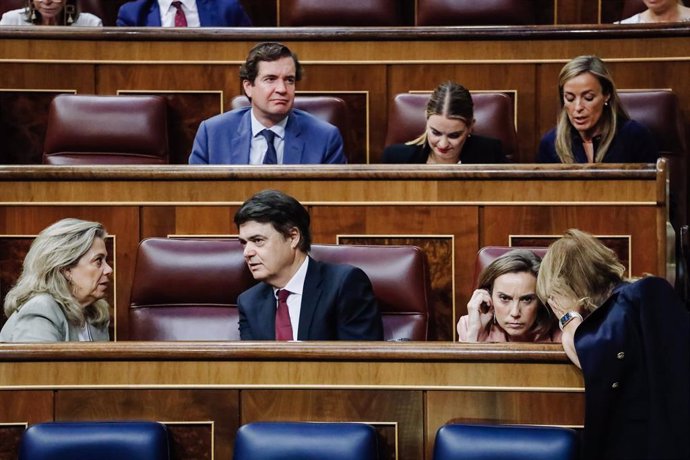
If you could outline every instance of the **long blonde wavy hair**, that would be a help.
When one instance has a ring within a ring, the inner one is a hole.
[[[24,260],[22,272],[16,284],[5,297],[4,312],[7,317],[20,309],[29,300],[39,294],[49,294],[60,306],[69,322],[80,327],[87,321],[100,329],[109,323],[109,307],[107,301],[99,300],[83,309],[71,293],[69,284],[63,272],[76,265],[81,257],[91,248],[96,237],[105,239],[107,232],[100,223],[71,218],[65,218],[42,230],[32,244]]]
[[[584,73],[590,73],[599,81],[604,95],[609,96],[608,103],[604,106],[604,110],[598,123],[601,130],[602,139],[595,154],[594,162],[601,162],[606,154],[616,133],[616,126],[619,120],[628,120],[630,117],[622,106],[613,80],[611,75],[601,59],[593,55],[583,55],[575,58],[568,62],[562,69],[559,75],[559,82],[558,86],[561,110],[558,118],[555,144],[557,155],[562,163],[575,163],[572,147],[573,129],[565,107],[564,96],[564,85],[570,80]]]

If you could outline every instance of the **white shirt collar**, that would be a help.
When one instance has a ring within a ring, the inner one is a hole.
[[[268,129],[274,132],[279,138],[284,139],[285,135],[285,129],[289,116],[289,115],[284,118],[278,123],[274,125],[270,128],[268,128],[261,124],[255,116],[253,109],[250,110],[251,118],[252,138],[257,136],[263,129]]]
[[[282,289],[286,289],[293,294],[302,295],[308,267],[309,261],[309,257],[307,256],[304,261],[298,269],[293,276],[288,282]],[[277,299],[277,293],[278,289],[274,288],[274,293]]]
[[[159,8],[162,13],[167,12],[171,7],[173,0],[158,0]],[[190,11],[197,11],[196,0],[179,0],[186,9]]]

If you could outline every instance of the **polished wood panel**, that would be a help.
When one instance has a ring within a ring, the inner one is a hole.
[[[3,408],[0,423],[35,423],[53,420],[145,419],[162,421],[172,429],[174,459],[231,458],[235,433],[239,425],[255,421],[359,421],[373,424],[380,436],[384,459],[430,459],[431,440],[437,428],[444,423],[460,420],[545,424],[581,425],[583,421],[583,382],[579,370],[568,362],[559,344],[440,344],[417,342],[388,343],[324,342],[316,343],[204,342],[186,343],[122,342],[114,343],[26,344],[0,344],[0,402]],[[7,429],[12,436],[2,443],[10,458],[15,458],[19,429],[13,425]],[[570,407],[566,415],[553,410],[553,406]]]
[[[172,440],[173,458],[186,459],[206,459],[217,458],[231,458],[232,446],[231,440],[239,426],[239,390],[216,390],[199,388],[194,391],[182,390],[161,390],[131,389],[106,390],[94,389],[62,390],[57,391],[55,397],[56,410],[54,419],[64,421],[95,420],[130,420],[135,419],[154,420],[168,424]]]
[[[418,422],[424,419],[423,391],[383,390],[342,390],[324,389],[322,390],[242,390],[242,424],[259,421],[331,421],[342,420],[370,423],[378,428],[393,424],[393,433],[385,438],[385,446],[382,459],[415,460],[423,457],[423,426]]]

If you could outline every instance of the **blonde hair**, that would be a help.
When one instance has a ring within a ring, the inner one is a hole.
[[[616,126],[619,120],[628,120],[630,117],[622,106],[612,77],[602,60],[596,56],[589,55],[575,57],[563,67],[559,75],[559,82],[558,86],[561,110],[557,123],[555,147],[558,157],[562,163],[574,163],[575,159],[572,150],[573,129],[566,110],[564,100],[564,85],[570,80],[584,73],[590,73],[600,82],[603,94],[609,97],[599,121],[597,122],[601,128],[602,139],[595,154],[594,162],[601,162],[606,154],[616,134]]]
[[[16,284],[5,297],[4,312],[8,318],[34,296],[45,293],[50,295],[59,304],[69,323],[82,327],[86,321],[100,329],[109,323],[109,306],[105,300],[99,300],[83,309],[71,293],[70,286],[63,273],[65,269],[75,266],[79,260],[92,246],[95,238],[105,239],[107,233],[101,224],[67,217],[42,230],[32,244],[24,260],[22,272]]]
[[[544,303],[548,302],[549,297],[556,295],[576,300],[587,310],[592,311],[602,304],[608,297],[614,287],[624,281],[625,268],[618,260],[614,252],[590,234],[576,229],[569,229],[563,236],[551,245],[543,259],[537,281],[537,294]]]
[[[431,95],[426,107],[425,113],[427,121],[433,115],[437,115],[444,116],[450,119],[456,119],[464,121],[470,127],[474,119],[473,102],[470,92],[463,86],[452,81],[446,81],[438,86]],[[408,145],[422,145],[427,146],[427,130],[425,129],[423,133],[415,139],[406,143]]]
[[[508,252],[497,258],[488,265],[481,273],[478,280],[478,289],[484,289],[493,294],[493,285],[496,279],[504,274],[513,273],[527,273],[532,275],[537,278],[540,268],[541,259],[536,254],[529,250],[525,249],[516,249]],[[556,325],[555,318],[538,298],[539,306],[536,319],[529,332],[535,337],[535,340],[541,340],[551,335]]]

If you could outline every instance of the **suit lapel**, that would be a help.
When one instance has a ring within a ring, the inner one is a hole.
[[[245,164],[249,164],[250,158],[250,153],[251,137],[252,133],[251,128],[251,117],[250,113],[251,109],[248,109],[243,115],[239,124],[238,124],[236,133],[232,137],[231,144],[231,148],[229,153],[230,157],[230,164],[236,164],[240,165]]]
[[[148,12],[147,20],[145,24],[155,27],[160,27],[162,26],[159,6],[157,0],[151,3],[151,7]]]
[[[201,27],[214,27],[218,25],[214,19],[214,15],[209,0],[197,0],[197,8]]]
[[[316,309],[322,292],[321,285],[322,281],[321,264],[310,257],[307,272],[305,279],[303,291],[298,330],[298,340],[309,340],[311,326]]]
[[[285,132],[285,142],[283,164],[301,164],[303,149],[304,151],[304,143],[300,137],[301,133],[301,125],[299,121],[298,116],[293,109],[288,119]]]

